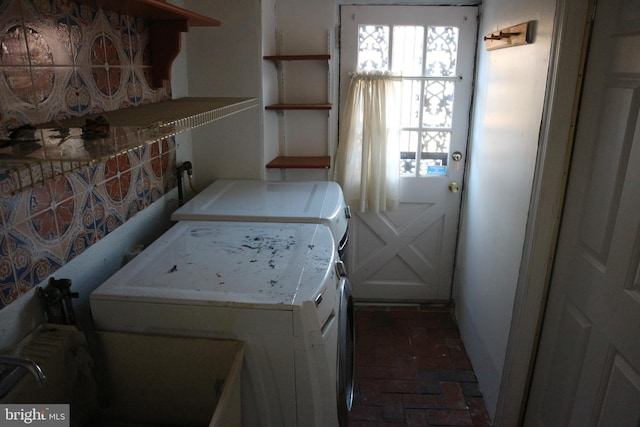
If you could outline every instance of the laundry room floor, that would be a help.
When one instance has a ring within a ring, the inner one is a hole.
[[[438,426],[487,426],[491,425],[477,381],[459,334],[456,322],[449,308],[413,306],[371,306],[357,305],[354,313],[356,331],[354,400],[348,427],[415,427]]]

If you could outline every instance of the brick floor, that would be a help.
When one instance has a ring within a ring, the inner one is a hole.
[[[476,379],[453,317],[449,309],[396,306],[357,306],[355,312],[356,340],[355,358],[356,362],[354,401],[349,420],[349,427],[415,427],[438,426],[470,426],[483,427],[491,425]]]

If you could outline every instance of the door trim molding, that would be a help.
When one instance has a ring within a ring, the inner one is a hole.
[[[542,323],[550,279],[567,181],[567,175],[573,143],[575,124],[592,18],[595,0],[557,0],[549,75],[546,87],[546,97],[538,147],[538,152],[528,219],[510,330],[494,422],[495,427],[521,425],[524,416],[537,348],[539,331]],[[583,46],[579,51],[575,46]]]

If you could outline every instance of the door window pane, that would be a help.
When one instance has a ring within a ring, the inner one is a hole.
[[[423,101],[424,105],[422,125],[428,128],[450,128],[452,124],[452,116],[454,92],[454,82],[441,80],[426,81]]]
[[[420,128],[421,118],[423,82],[421,80],[411,79],[403,79],[401,87],[401,98],[400,102],[401,114],[400,125],[404,128]]]
[[[420,160],[420,176],[432,176],[445,175],[449,157],[451,137],[451,132],[447,131],[428,131],[422,133]]]
[[[423,72],[424,36],[424,26],[397,26],[393,28],[392,71],[405,76],[421,76]]]
[[[420,133],[416,131],[400,131],[400,176],[416,176],[416,155],[418,151]]]
[[[455,76],[458,47],[458,28],[449,26],[443,27],[437,27],[429,26],[427,32],[427,60],[425,72],[425,76],[441,76],[448,77]]]
[[[365,25],[359,26],[358,43],[358,70],[369,71],[389,71],[389,27],[377,25]]]

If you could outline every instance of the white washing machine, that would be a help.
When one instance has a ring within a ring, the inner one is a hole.
[[[251,180],[231,180],[221,179],[214,182],[177,210],[172,215],[173,221],[188,220],[205,220],[316,223],[324,224],[330,228],[341,256],[348,239],[348,220],[350,216],[349,208],[345,203],[342,190],[337,183],[325,181],[284,182]]]
[[[347,285],[338,268],[340,264],[330,230],[322,224],[191,221],[180,221],[99,287],[89,297],[96,329],[171,335],[226,338],[245,341],[245,364],[242,395],[243,425],[271,427],[329,427],[338,425],[336,378],[339,360],[348,356],[338,354],[340,319]]]
[[[311,223],[324,224],[331,230],[340,258],[343,259],[348,239],[348,222],[351,215],[348,205],[346,205],[341,187],[337,183],[328,181],[311,181],[289,182],[251,180],[236,180],[220,179],[210,185],[172,214],[172,220],[241,221],[300,223]],[[337,377],[331,379],[337,383],[338,395],[337,405],[340,418],[340,425],[346,427],[348,415],[352,405],[354,377],[354,343],[355,335],[353,313],[353,303],[350,284],[346,279],[341,304],[344,306],[340,320],[340,351],[341,357]]]

